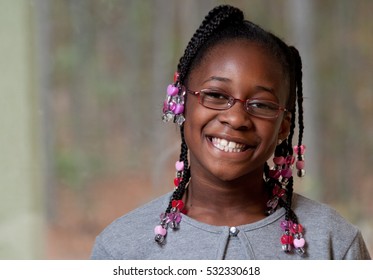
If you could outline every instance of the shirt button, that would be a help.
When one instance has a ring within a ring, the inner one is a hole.
[[[231,236],[237,236],[237,235],[239,231],[236,227],[230,227],[229,231]]]

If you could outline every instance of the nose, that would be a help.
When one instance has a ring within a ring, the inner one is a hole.
[[[252,119],[249,113],[245,111],[244,104],[245,102],[241,100],[235,98],[235,102],[232,107],[226,110],[224,110],[220,111],[219,117],[219,121],[224,124],[229,126],[234,129],[239,130],[247,130],[251,128],[253,126]]]

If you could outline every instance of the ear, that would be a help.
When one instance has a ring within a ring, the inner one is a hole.
[[[278,139],[285,140],[288,136],[290,132],[291,121],[292,115],[290,112],[285,112],[281,123],[280,128],[278,135]]]

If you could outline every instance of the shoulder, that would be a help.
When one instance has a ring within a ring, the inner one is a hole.
[[[321,225],[328,226],[335,228],[339,228],[340,227],[354,231],[358,229],[339,214],[337,210],[326,204],[310,199],[298,194],[294,194],[293,205],[294,211],[299,218],[300,219],[305,220],[309,222],[314,221],[321,226]]]
[[[339,214],[335,209],[328,205],[305,197],[295,193],[293,203],[293,209],[296,214],[298,218],[300,223],[308,224],[316,227],[320,230],[325,229],[325,230],[342,231],[348,234],[354,235],[358,230],[356,226],[355,226]]]
[[[321,259],[342,259],[346,258],[353,259],[369,258],[369,254],[367,252],[365,243],[360,232],[359,228],[342,216],[333,208],[328,205],[310,199],[295,193],[293,203],[293,209],[297,216],[299,221],[305,228],[305,237],[309,247],[308,251],[315,254]],[[320,255],[321,252],[326,255]]]
[[[143,244],[148,242],[153,244],[154,238],[154,228],[159,222],[160,213],[165,210],[169,202],[170,194],[166,194],[149,202],[142,206],[118,218],[105,228],[96,238],[91,257],[93,259],[117,259],[130,258],[132,254],[139,255],[139,254],[144,246]],[[139,246],[134,246],[135,243]]]

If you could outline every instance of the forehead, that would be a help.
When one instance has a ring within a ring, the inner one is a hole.
[[[274,54],[272,52],[270,48],[262,43],[253,42],[246,39],[227,39],[211,46],[205,50],[203,55],[194,63],[196,68],[199,66],[218,62],[223,63],[230,61],[235,61],[241,64],[251,64],[249,65],[261,64],[277,70],[285,74],[286,72],[279,58]]]
[[[277,57],[266,47],[261,44],[242,39],[235,39],[233,40],[227,40],[214,45],[207,50],[198,62],[196,62],[190,74],[189,80],[196,82],[207,77],[214,76],[223,76],[243,85],[250,82],[263,83],[271,85],[276,88],[281,89],[288,86],[288,79],[282,65]]]

